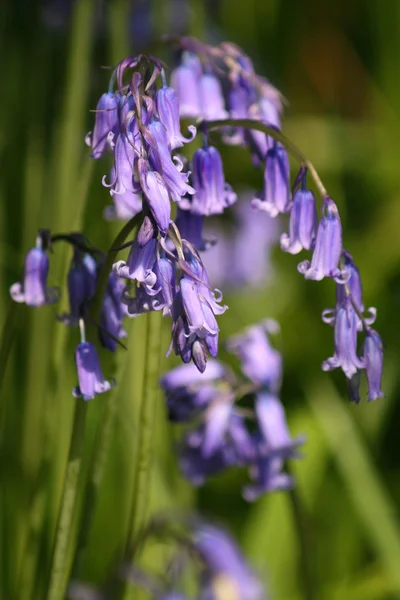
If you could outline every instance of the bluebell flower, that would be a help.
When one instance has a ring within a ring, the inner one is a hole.
[[[194,447],[184,442],[178,447],[178,459],[180,469],[183,475],[193,486],[198,487],[203,485],[208,478],[218,474],[236,463],[236,457],[231,448],[224,446],[212,455],[208,457],[204,457],[199,446]]]
[[[290,176],[290,167],[287,152],[282,144],[274,140],[273,144],[268,150],[265,158],[264,181],[264,188],[262,192],[252,200],[252,206],[257,209],[267,212],[271,217],[275,217],[280,213],[285,213],[289,211],[291,207]]]
[[[125,286],[124,281],[113,272],[110,272],[107,288],[104,297],[100,320],[99,336],[102,346],[115,353],[118,345],[116,340],[127,337],[127,333],[122,325],[123,320],[127,314],[127,307],[122,301],[122,296]]]
[[[197,149],[193,156],[192,163],[192,181],[195,194],[189,203],[184,197],[180,204],[183,209],[188,209],[195,214],[208,216],[214,214],[219,214],[223,212],[225,208],[236,202],[237,195],[225,181],[221,156],[216,148],[209,146],[210,147]]]
[[[196,134],[196,128],[193,124],[188,127],[191,137],[188,139],[183,136],[180,130],[179,107],[179,100],[176,92],[172,87],[164,86],[156,92],[155,101],[158,115],[161,122],[165,128],[167,133],[168,146],[170,150],[176,149],[193,140]]]
[[[372,329],[368,329],[364,344],[363,353],[365,368],[368,384],[368,400],[375,400],[381,397],[385,397],[381,389],[381,382],[383,366],[383,348],[382,341],[378,333]]]
[[[106,151],[113,151],[115,144],[115,140],[119,132],[119,121],[118,108],[121,96],[117,91],[116,93],[104,93],[100,98],[97,105],[95,123],[93,132],[88,133],[85,140],[87,145],[92,148],[91,157],[96,159],[102,157]]]
[[[267,492],[282,490],[288,490],[292,488],[294,484],[292,477],[282,471],[284,460],[279,457],[267,455],[261,451],[251,465],[249,472],[250,479],[254,482],[244,487],[242,494],[245,500],[252,502],[256,500],[262,495]]]
[[[141,202],[138,193],[141,190],[134,180],[134,171],[138,156],[136,146],[137,140],[132,132],[134,130],[128,130],[127,133],[121,132],[117,139],[114,151],[114,164],[110,173],[110,183],[106,183],[104,176],[103,179],[103,185],[110,188],[110,193],[113,198],[116,197],[115,202],[125,207],[129,207],[126,211],[137,213],[141,208]]]
[[[249,327],[242,333],[231,337],[227,343],[227,349],[238,357],[241,362],[241,368],[243,372],[253,383],[267,387],[272,393],[278,391],[281,385],[282,371],[282,358],[280,353],[271,346],[268,336],[268,332],[274,331],[278,331],[278,324],[271,320],[267,320],[259,324]]]
[[[171,74],[171,87],[176,91],[179,101],[179,110],[181,118],[199,118],[202,114],[199,83],[202,73],[202,69],[200,61],[195,54],[184,52],[182,55],[182,60],[181,65],[174,69]]]
[[[322,218],[319,223],[316,237],[315,246],[312,257],[311,262],[307,260],[298,265],[298,271],[304,275],[306,279],[321,280],[325,277],[329,277],[333,278],[337,281],[343,281],[343,275],[339,268],[339,263],[342,251],[342,228],[338,210],[336,204],[329,196],[324,198],[322,210],[323,214]]]
[[[76,349],[75,356],[79,385],[73,389],[73,393],[74,397],[81,397],[85,400],[90,400],[96,395],[110,390],[116,382],[110,382],[105,380],[102,372],[96,348],[91,342],[81,342]]]
[[[304,438],[300,437],[295,440],[293,440],[290,434],[283,406],[278,397],[263,391],[256,394],[255,408],[258,426],[260,431],[259,444],[260,448],[270,457],[277,456],[281,458],[297,457],[297,447],[304,442]]]
[[[323,362],[322,367],[323,371],[329,371],[341,367],[347,378],[351,378],[356,373],[358,369],[363,369],[365,366],[365,361],[357,356],[357,316],[351,302],[350,298],[346,297],[344,301],[337,310],[336,314],[334,335],[335,341],[335,351],[334,356],[329,358]]]
[[[28,251],[25,258],[23,282],[14,283],[10,288],[10,293],[11,297],[15,302],[24,303],[29,306],[38,307],[47,304],[55,303],[60,297],[58,288],[47,288],[47,280],[49,268],[49,259],[47,253],[41,246],[40,238],[38,237],[37,246]]]
[[[280,240],[281,249],[292,254],[296,254],[304,249],[309,250],[312,248],[315,238],[318,222],[318,218],[315,197],[313,191],[303,188],[297,190],[294,195],[290,216],[289,234],[283,233]]]
[[[207,120],[220,119],[224,119],[228,118],[228,113],[225,108],[221,83],[217,77],[211,73],[205,73],[200,77],[199,86],[201,109],[202,117]]]
[[[214,591],[210,598],[220,598],[217,592],[219,584],[224,586],[221,591],[225,590],[227,597],[234,598],[238,600],[262,600],[264,596],[263,587],[247,563],[233,539],[225,532],[213,526],[201,522],[194,530],[193,541],[195,547],[206,567],[205,578],[210,587],[210,591]]]
[[[204,215],[193,214],[190,209],[184,210],[178,205],[175,223],[180,233],[181,237],[189,242],[199,251],[204,250],[210,246],[213,242],[206,241],[203,237],[203,233]],[[191,202],[188,198],[184,200]]]
[[[339,280],[336,284],[336,309],[325,309],[322,313],[322,320],[326,323],[331,325],[335,324],[337,312],[346,300],[347,296],[346,288],[349,290],[352,301],[360,313],[363,313],[365,309],[362,297],[362,284],[360,274],[358,268],[354,263],[351,255],[347,251],[343,250],[343,256],[345,265],[344,272],[345,283]],[[367,316],[363,317],[364,322],[368,325],[372,325],[375,321],[376,317],[376,307],[369,307]],[[362,321],[357,314],[357,330],[362,331],[364,326]]]
[[[147,204],[159,229],[160,233],[165,236],[168,230],[170,222],[171,210],[170,200],[168,190],[164,180],[158,172],[151,170],[149,163],[144,159],[140,158],[138,161],[138,169],[141,187]]]
[[[168,145],[166,129],[160,121],[153,119],[149,124],[146,133],[144,134],[149,147],[148,157],[150,166],[160,174],[168,190],[170,196],[173,201],[179,201],[184,196],[188,194],[193,194],[194,190],[188,182],[189,178],[189,174],[183,171],[183,164],[181,160],[178,156],[171,157],[171,152]]]
[[[75,249],[68,274],[67,281],[68,293],[70,310],[69,314],[65,314],[58,317],[64,324],[76,326],[80,318],[84,316],[87,308],[87,302],[93,297],[96,288],[97,266],[96,260],[89,254],[83,254],[81,250]]]
[[[153,295],[159,292],[159,288],[155,288],[157,280],[157,276],[154,270],[157,257],[157,239],[152,238],[143,246],[140,245],[137,239],[133,241],[127,261],[119,261],[113,265],[113,270],[118,276],[123,278],[137,281],[145,287],[148,294]]]

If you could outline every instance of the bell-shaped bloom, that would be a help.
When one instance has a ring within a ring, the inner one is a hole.
[[[201,62],[195,54],[184,52],[182,56],[182,61],[181,65],[173,70],[171,74],[171,87],[176,91],[179,101],[179,110],[181,118],[197,118],[202,116],[201,100],[199,82],[202,75],[202,71]]]
[[[151,238],[144,246],[140,246],[137,238],[132,244],[127,261],[119,261],[113,265],[113,271],[120,277],[137,281],[143,285],[149,295],[155,295],[160,290],[154,288],[157,281],[157,277],[154,269],[157,257],[157,239]]]
[[[325,371],[330,371],[336,368],[341,367],[347,378],[351,378],[356,373],[358,369],[363,369],[365,366],[365,361],[357,356],[357,316],[349,298],[346,298],[338,310],[336,316],[334,333],[335,345],[335,354],[322,363],[322,369]]]
[[[256,209],[266,211],[271,217],[275,217],[280,213],[285,213],[289,211],[291,207],[290,176],[290,168],[288,156],[286,150],[282,144],[274,140],[272,147],[268,149],[265,160],[264,179],[264,189],[257,197],[252,200],[252,206]]]
[[[199,84],[202,117],[207,120],[220,119],[225,119],[229,117],[228,113],[225,109],[224,100],[221,83],[217,77],[211,73],[205,73],[200,77]]]
[[[236,464],[236,458],[231,448],[224,446],[212,455],[208,457],[204,457],[199,446],[194,447],[184,442],[180,446],[178,451],[179,455],[179,466],[183,475],[193,486],[198,487],[204,484],[208,478],[220,473],[227,468]]]
[[[238,119],[249,118],[248,112],[250,103],[248,86],[240,78],[236,81],[232,82],[232,85],[227,94],[227,104],[229,111],[229,117],[232,119]],[[226,130],[223,134],[223,141],[228,144],[235,145],[246,145],[246,130],[243,128],[234,127],[236,128],[226,128]]]
[[[116,93],[104,93],[100,98],[96,108],[96,115],[94,128],[93,132],[88,133],[85,140],[87,145],[92,148],[91,157],[96,159],[102,157],[106,151],[114,150],[115,140],[119,132],[119,120],[118,109],[121,96],[117,91]]]
[[[252,483],[244,487],[242,494],[245,500],[252,502],[256,500],[265,493],[280,490],[288,490],[293,488],[294,483],[292,478],[287,474],[282,471],[284,461],[280,458],[267,455],[260,453],[250,467],[249,473]]]
[[[135,148],[135,137],[130,133],[127,135],[122,132],[117,139],[114,151],[114,164],[110,173],[110,183],[106,183],[104,176],[103,179],[103,185],[110,188],[110,192],[111,196],[121,196],[121,201],[127,206],[137,206],[138,202],[137,194],[139,190],[137,185],[134,181],[134,174],[135,164],[137,160],[137,151]]]
[[[173,201],[180,201],[182,197],[188,194],[193,194],[194,190],[188,182],[189,178],[189,173],[183,171],[183,164],[179,157],[175,156],[173,161],[171,157],[171,152],[168,146],[166,129],[160,121],[153,119],[148,126],[148,135],[146,131],[145,137],[148,145],[149,163],[152,169],[160,174],[168,190],[170,196]]]
[[[164,181],[159,173],[150,169],[148,162],[144,159],[140,158],[138,161],[138,166],[140,182],[144,197],[147,204],[159,229],[160,233],[165,236],[169,227],[171,212],[170,200],[168,190]]]
[[[79,249],[76,249],[71,263],[67,278],[68,295],[69,299],[70,313],[59,316],[58,319],[65,324],[76,326],[80,318],[84,316],[87,307],[87,303],[94,295],[96,286],[97,266],[95,259],[89,254],[83,255]]]
[[[241,368],[243,372],[253,383],[267,387],[272,393],[276,393],[280,389],[282,374],[282,359],[281,355],[270,343],[268,335],[268,331],[275,330],[279,327],[274,321],[266,321],[248,328],[242,333],[234,336],[229,339],[227,343],[228,350],[237,356],[241,362]]]
[[[369,329],[365,339],[363,353],[364,357],[366,374],[368,383],[368,400],[375,400],[384,395],[381,389],[381,382],[383,366],[383,350],[382,341],[378,333],[374,329]]]
[[[37,307],[58,301],[59,297],[59,290],[56,288],[47,288],[47,280],[49,268],[49,259],[45,250],[40,247],[36,247],[28,251],[25,258],[24,271],[24,277],[22,282],[18,282],[12,285],[10,289],[10,293],[11,297],[15,302],[28,304],[28,306]]]
[[[184,239],[189,242],[199,251],[207,249],[212,243],[203,239],[203,232],[204,216],[202,215],[194,214],[190,209],[184,210],[178,205],[175,223],[180,233],[182,239]],[[192,202],[186,198],[185,201]]]
[[[205,565],[205,576],[211,587],[214,581],[223,580],[225,586],[230,592],[227,596],[242,600],[263,600],[264,594],[262,585],[250,568],[233,539],[225,531],[201,522],[195,530],[193,543],[196,549]]]
[[[229,390],[228,392],[220,392],[212,401],[206,411],[204,417],[204,423],[202,429],[202,433],[199,440],[199,444],[201,448],[202,455],[206,458],[210,457],[224,446],[228,430],[229,423],[233,412],[233,398],[232,394]]]
[[[311,250],[314,241],[318,224],[318,219],[315,196],[311,190],[303,189],[298,189],[294,195],[290,216],[289,234],[283,233],[280,240],[281,249],[292,254],[298,254],[302,249]]]
[[[261,433],[260,441],[266,454],[270,456],[277,456],[281,458],[285,458],[292,457],[297,455],[297,446],[303,442],[304,438],[298,438],[294,440],[291,438],[283,406],[278,397],[267,392],[259,392],[256,397],[255,408],[258,426]]]
[[[109,278],[106,292],[104,296],[102,310],[100,318],[99,338],[102,346],[115,353],[118,346],[117,340],[126,337],[127,333],[122,326],[123,320],[127,314],[127,307],[122,301],[122,296],[125,286],[124,281],[113,272],[111,272]]]
[[[342,230],[341,223],[337,207],[334,201],[329,197],[325,197],[323,204],[323,216],[319,223],[316,237],[315,246],[311,261],[306,260],[298,265],[298,271],[304,275],[306,279],[321,280],[325,277],[331,277],[338,281],[342,281],[343,277],[339,267],[339,262],[342,251]]]
[[[159,118],[166,130],[169,149],[172,150],[183,146],[184,144],[192,141],[196,135],[196,128],[193,124],[188,127],[191,137],[188,139],[183,136],[180,130],[179,101],[176,91],[172,88],[167,86],[164,86],[156,92],[155,101]]]
[[[237,199],[237,195],[225,181],[222,161],[221,156],[216,148],[210,146],[206,148],[200,148],[194,153],[192,161],[192,182],[195,193],[190,203],[184,197],[181,202],[182,209],[190,209],[193,214],[209,216],[210,215],[223,213],[224,209],[234,203]]]
[[[362,296],[362,286],[360,274],[358,269],[354,263],[352,257],[347,251],[343,250],[343,255],[345,263],[344,274],[344,280],[345,282],[338,280],[336,284],[336,309],[325,309],[322,313],[322,320],[326,323],[331,325],[335,324],[337,312],[346,300],[349,291],[351,301],[357,308],[360,313],[364,312],[364,306]],[[375,321],[376,317],[376,308],[371,306],[368,310],[368,315],[363,317],[363,321],[368,325],[372,325]],[[364,327],[361,318],[357,314],[357,330],[362,331]]]
[[[114,382],[105,381],[101,368],[96,348],[91,342],[82,342],[76,347],[75,357],[79,384],[73,391],[74,397],[81,397],[85,400],[90,400],[96,395],[110,390],[115,384]]]

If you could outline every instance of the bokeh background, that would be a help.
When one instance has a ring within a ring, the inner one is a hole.
[[[109,72],[101,67],[113,65],[129,53],[152,47],[171,65],[175,56],[154,41],[163,33],[195,34],[210,44],[231,39],[253,58],[257,71],[271,79],[287,99],[283,130],[317,166],[325,185],[340,207],[347,249],[353,254],[363,277],[365,306],[378,306],[377,327],[385,344],[384,399],[368,404],[364,388],[362,404],[353,406],[347,400],[345,380],[341,373],[323,374],[319,364],[333,352],[333,331],[320,320],[321,310],[334,304],[334,282],[306,282],[296,271],[298,259],[272,248],[265,277],[251,277],[238,288],[228,284],[225,300],[231,309],[220,319],[221,339],[260,319],[273,316],[281,323],[285,368],[282,396],[293,434],[306,433],[303,459],[293,465],[304,513],[312,573],[320,599],[385,600],[400,598],[399,308],[400,304],[400,4],[395,0],[339,0],[335,2],[267,0],[153,0],[3,1],[0,5],[0,194],[1,322],[5,324],[0,349],[1,413],[0,597],[5,600],[43,597],[67,457],[75,401],[70,394],[76,378],[73,355],[78,333],[57,323],[55,316],[66,308],[65,296],[60,306],[31,311],[24,306],[10,312],[9,286],[20,278],[25,251],[32,246],[39,226],[56,232],[83,229],[96,246],[107,250],[119,226],[104,222],[102,213],[110,198],[100,180],[109,167],[91,160],[83,138],[91,127],[97,98],[107,87]],[[182,480],[172,450],[180,433],[167,424],[160,394],[154,440],[155,458],[152,470],[151,511],[192,506],[233,532],[275,599],[302,599],[300,549],[288,496],[277,492],[249,505],[240,498],[245,475],[237,471],[217,478],[196,492]],[[83,471],[90,478],[90,463],[99,430],[110,440],[81,579],[100,585],[126,533],[135,472],[138,407],[142,393],[145,317],[129,322],[129,351],[101,355],[106,375],[116,374],[118,387],[89,404]],[[243,150],[232,147],[224,150],[226,178],[238,190],[261,187],[262,177]],[[71,252],[59,246],[52,257],[51,284],[63,285]],[[165,549],[153,545],[146,550],[145,562],[162,569]],[[249,237],[247,247],[249,274],[259,268],[258,245]],[[176,364],[173,358],[165,359],[169,323],[164,322],[162,371]],[[233,216],[221,225],[229,233]],[[236,364],[222,349],[221,357]]]

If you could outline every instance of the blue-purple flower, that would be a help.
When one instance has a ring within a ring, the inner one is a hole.
[[[180,204],[181,208],[190,210],[194,214],[207,216],[222,213],[224,209],[234,203],[237,197],[235,193],[225,180],[221,156],[216,148],[211,146],[199,149],[194,153],[192,161],[192,182],[195,193],[190,202],[187,199],[183,198]]]
[[[267,387],[271,392],[275,392],[279,390],[281,384],[282,372],[282,359],[281,354],[270,344],[268,333],[280,331],[277,323],[271,320],[267,320],[259,324],[249,327],[243,333],[233,336],[228,340],[227,345],[228,350],[237,356],[241,362],[241,368],[243,372],[253,383]]]
[[[182,56],[182,60],[181,65],[174,69],[171,74],[171,86],[176,91],[179,101],[179,110],[181,118],[198,118],[202,113],[199,83],[202,73],[202,69],[200,61],[195,54],[184,52]]]
[[[383,348],[382,341],[378,333],[372,329],[368,329],[364,345],[363,354],[368,385],[368,400],[375,400],[382,397],[383,399],[384,395],[381,389],[381,382],[383,366]]]
[[[365,361],[357,356],[357,315],[352,305],[350,297],[346,297],[344,301],[337,310],[336,314],[334,334],[335,342],[335,351],[334,356],[329,358],[323,362],[322,367],[323,371],[329,371],[341,367],[347,378],[351,378],[356,373],[358,369],[363,369],[365,366]]]
[[[59,290],[56,288],[47,288],[47,280],[49,268],[49,259],[47,253],[41,246],[39,239],[38,246],[29,250],[25,258],[24,273],[23,281],[13,284],[10,289],[10,293],[11,297],[15,302],[27,304],[29,306],[38,307],[47,304],[55,303],[59,298]]]
[[[260,433],[259,440],[259,447],[265,454],[271,457],[276,456],[283,458],[297,456],[297,446],[303,443],[304,439],[300,437],[295,440],[291,438],[284,409],[282,404],[278,397],[265,391],[257,392],[255,406],[257,421]]]
[[[87,303],[94,295],[96,286],[97,268],[96,260],[89,254],[83,254],[82,251],[76,248],[71,263],[67,278],[68,293],[70,310],[69,314],[62,315],[58,318],[65,324],[76,326],[80,318],[84,317],[87,307]]]
[[[74,397],[81,397],[85,400],[90,400],[96,395],[107,391],[111,389],[116,382],[105,381],[101,368],[96,348],[91,342],[81,342],[76,349],[75,356],[78,378],[78,386],[74,388],[73,393]]]
[[[252,200],[252,206],[257,209],[267,212],[271,217],[275,217],[280,213],[285,213],[289,211],[291,207],[290,176],[290,168],[288,156],[286,150],[282,144],[274,140],[273,144],[268,150],[265,158],[264,181],[264,189],[257,197]]]
[[[192,125],[188,127],[191,137],[188,139],[183,136],[180,130],[179,109],[179,100],[176,92],[172,87],[164,86],[156,92],[155,100],[157,111],[159,118],[166,130],[169,149],[172,150],[176,149],[193,140],[196,134],[196,127]]]
[[[312,248],[315,238],[318,222],[315,196],[312,191],[303,188],[297,190],[293,198],[293,202],[290,214],[289,234],[283,233],[280,240],[281,249],[292,254],[296,254],[304,249],[309,250]]]
[[[194,532],[193,541],[195,548],[200,555],[206,567],[206,579],[211,589],[219,582],[226,587],[227,596],[241,600],[262,600],[265,596],[260,582],[247,564],[238,547],[227,533],[210,525],[201,523]],[[216,598],[220,596],[211,595]]]
[[[342,251],[342,228],[338,210],[336,204],[329,196],[324,198],[322,210],[323,214],[322,218],[319,223],[316,238],[315,245],[311,261],[306,260],[298,265],[298,271],[304,275],[306,279],[321,280],[325,277],[330,277],[343,282],[343,275],[339,267],[339,263]]]
[[[119,120],[118,109],[121,96],[117,91],[116,93],[104,93],[99,100],[96,109],[96,117],[93,132],[88,133],[85,140],[87,145],[92,148],[91,157],[96,159],[102,157],[106,151],[113,151],[115,144],[115,139],[119,132]]]
[[[201,116],[205,119],[209,120],[218,119],[225,119],[228,117],[228,113],[225,108],[224,104],[224,100],[221,83],[217,77],[211,73],[205,73],[200,77],[199,86],[201,109]]]

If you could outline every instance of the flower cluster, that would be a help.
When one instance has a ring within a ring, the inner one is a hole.
[[[249,468],[251,482],[243,491],[243,496],[249,501],[255,500],[262,492],[292,487],[292,478],[282,471],[284,460],[298,456],[298,446],[303,442],[302,438],[292,439],[287,426],[284,409],[279,398],[282,374],[282,356],[271,344],[269,334],[278,331],[278,325],[269,320],[251,327],[228,340],[227,349],[239,358],[242,376],[238,379],[227,366],[218,361],[210,361],[206,373],[200,374],[190,365],[182,365],[165,374],[160,381],[165,392],[169,421],[188,424],[179,447],[179,460],[182,473],[195,485],[202,485],[208,477],[234,466],[245,466]],[[254,408],[237,405],[241,399],[251,400]]]
[[[374,308],[364,317],[359,273],[351,257],[343,247],[341,221],[336,203],[327,193],[313,166],[281,132],[282,100],[280,93],[264,78],[255,73],[251,60],[237,47],[226,42],[212,47],[186,36],[178,41],[181,51],[179,64],[172,72],[169,86],[161,60],[147,55],[128,56],[118,64],[111,75],[108,89],[98,100],[93,130],[85,137],[93,158],[98,159],[108,154],[113,159],[110,173],[102,179],[112,198],[112,205],[105,209],[105,218],[129,219],[122,232],[137,231],[126,260],[112,263],[110,256],[88,247],[81,234],[50,236],[51,243],[63,239],[73,244],[74,253],[68,279],[70,314],[58,317],[66,324],[74,325],[95,320],[102,346],[114,351],[126,334],[122,325],[123,317],[159,310],[172,319],[171,349],[186,363],[192,361],[201,374],[206,369],[207,355],[217,357],[219,329],[216,318],[228,308],[221,304],[222,294],[211,287],[205,264],[200,254],[213,246],[203,235],[204,218],[222,213],[236,202],[238,196],[226,181],[221,154],[210,142],[209,130],[219,127],[223,143],[241,145],[248,150],[255,165],[263,167],[264,187],[249,203],[256,215],[261,211],[272,217],[289,213],[289,232],[281,235],[280,244],[283,251],[296,255],[303,250],[311,252],[311,258],[298,264],[298,271],[310,280],[334,279],[337,287],[336,308],[323,313],[323,320],[334,326],[335,354],[321,365],[325,372],[341,366],[350,383],[351,400],[359,401],[360,372],[366,371],[370,399],[380,398],[383,357],[381,338],[371,327],[377,315]],[[24,280],[12,286],[11,295],[15,301],[38,306],[56,301],[60,293],[46,285],[49,266],[45,236],[40,235],[35,248],[27,253]],[[82,335],[81,343],[91,346],[78,347],[78,374],[83,397],[88,398],[108,388],[103,382],[96,349]],[[266,263],[247,258],[254,247],[245,238],[241,243],[244,262],[230,255],[228,259],[243,266],[230,269],[231,274],[242,271],[240,277],[243,282],[263,280],[242,273],[256,264],[266,267]],[[199,129],[203,142],[189,159],[179,154],[179,149],[194,139]],[[288,149],[302,163],[299,173],[291,187]],[[314,192],[307,187],[307,173],[312,176],[322,196],[320,219]],[[187,138],[181,131],[180,118],[197,119],[197,127],[189,124]],[[357,347],[357,336],[362,330],[366,335],[361,356]],[[88,371],[97,382],[87,386],[82,383]],[[101,311],[92,307],[100,304]]]

